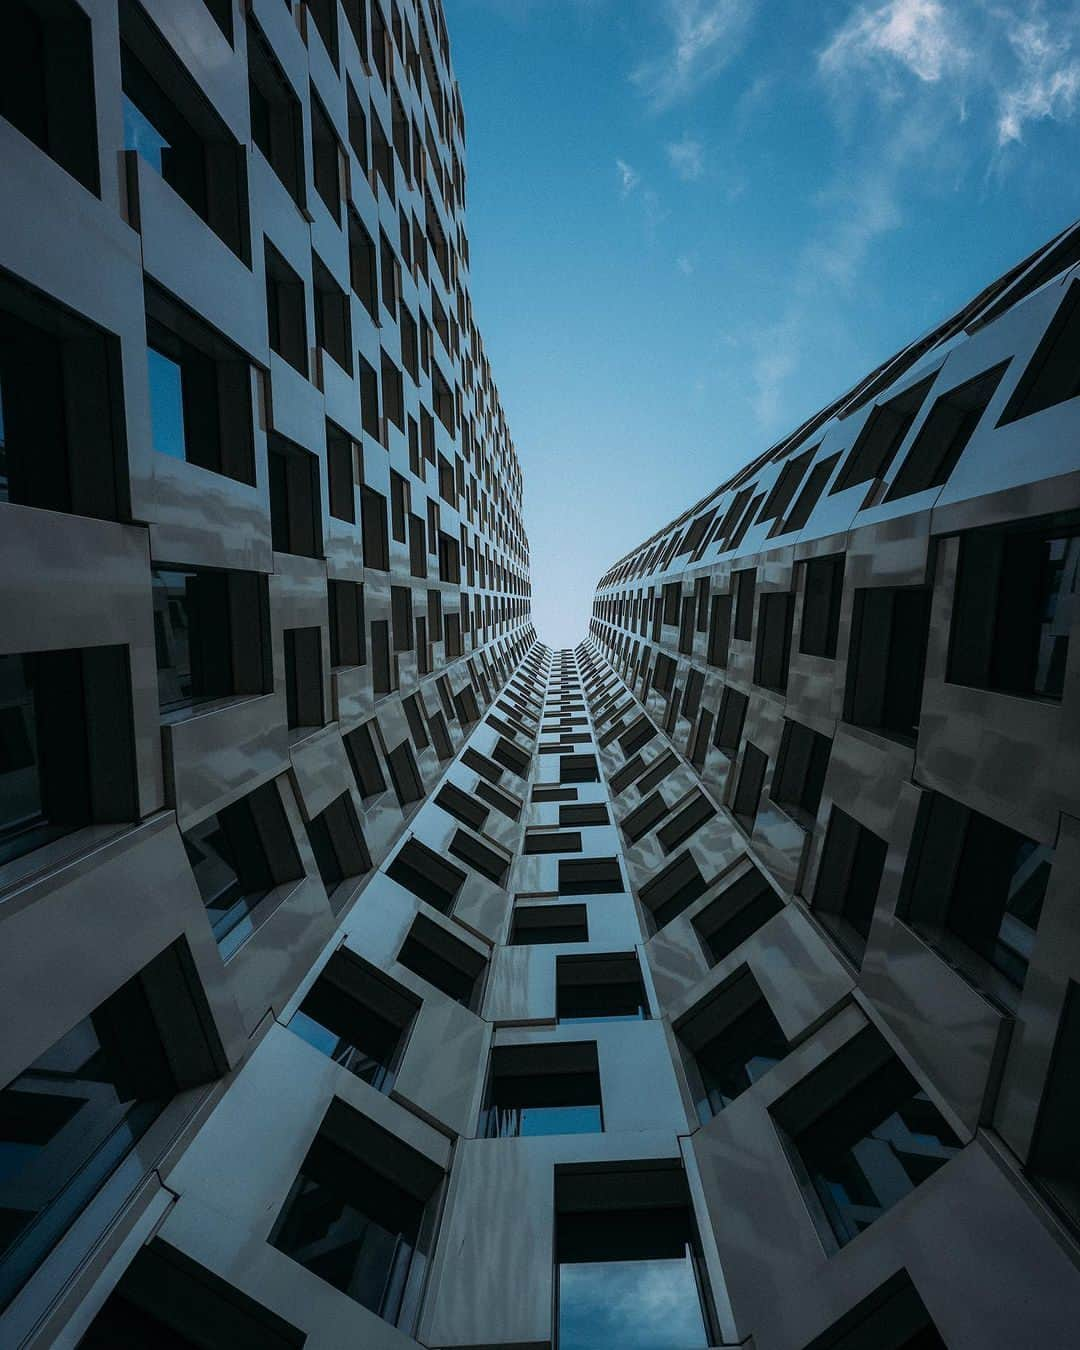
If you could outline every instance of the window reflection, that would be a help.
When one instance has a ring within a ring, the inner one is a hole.
[[[159,174],[163,174],[163,152],[170,148],[170,142],[126,93],[122,95],[124,140],[125,149],[135,152]]]
[[[708,1344],[699,1298],[689,1246],[680,1258],[564,1264],[559,1266],[558,1350],[608,1350],[616,1345],[622,1350],[695,1350]]]
[[[147,347],[150,400],[152,443],[155,451],[179,459],[186,458],[182,370],[180,364],[154,347]]]

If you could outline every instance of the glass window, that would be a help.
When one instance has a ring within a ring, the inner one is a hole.
[[[135,152],[159,174],[163,174],[163,153],[170,148],[171,143],[125,92],[122,96],[124,140],[125,149]]]
[[[648,1002],[636,955],[628,954],[612,956],[574,956],[557,958],[557,1020],[561,1023],[580,1023],[604,1020],[640,1020],[649,1018]]]
[[[602,1132],[603,1126],[599,1072],[595,1043],[582,1043],[499,1047],[493,1051],[490,1077],[479,1132],[482,1137],[493,1138]]]
[[[150,398],[152,441],[154,450],[180,460],[186,458],[186,446],[184,418],[182,368],[180,364],[150,345],[147,350]]]

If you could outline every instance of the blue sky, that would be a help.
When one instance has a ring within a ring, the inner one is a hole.
[[[584,634],[596,580],[608,565],[897,348],[955,308],[1080,212],[1080,0],[663,0],[444,0],[466,113],[473,301],[523,468],[538,632],[551,645],[571,645]]]

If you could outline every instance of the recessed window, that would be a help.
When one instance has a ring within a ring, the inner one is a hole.
[[[910,1279],[905,1271],[899,1271],[882,1286],[862,1300],[831,1327],[806,1346],[803,1350],[864,1350],[871,1346],[876,1350],[948,1350]]]
[[[406,841],[386,870],[389,877],[444,914],[450,912],[460,890],[467,880],[466,874],[417,839],[413,837]]]
[[[878,588],[856,590],[846,685],[844,720],[906,743],[913,743],[918,733],[924,669],[930,618],[930,591],[926,588]]]
[[[1031,528],[980,531],[962,536],[953,606],[948,673],[948,681],[1023,696],[1061,699],[1063,691],[1070,631],[1078,608],[1080,589],[1080,525],[1072,515],[1057,524],[1042,522]]]
[[[350,207],[349,216],[349,240],[350,286],[374,321],[378,322],[378,269],[375,246],[370,235],[354,211]]]
[[[889,844],[838,807],[833,805],[819,864],[812,905],[814,912],[852,959],[861,961],[869,934]]]
[[[709,665],[726,669],[731,631],[732,607],[732,594],[724,594],[711,597],[706,659]]]
[[[321,726],[325,722],[323,692],[321,628],[311,627],[284,630],[283,637],[287,723],[290,728],[311,728]]]
[[[757,747],[748,741],[746,746],[731,808],[732,814],[745,831],[752,834],[768,764],[768,757]]]
[[[389,544],[386,503],[386,497],[363,485],[361,491],[361,518],[364,567],[389,572]]]
[[[338,64],[338,33],[336,0],[306,0],[308,12],[331,61],[336,68]]]
[[[788,593],[769,593],[761,596],[754,671],[754,683],[781,693],[786,691],[794,610],[794,596]]]
[[[335,580],[329,580],[328,585],[328,604],[331,663],[333,667],[361,666],[367,663],[363,583]]]
[[[458,829],[451,840],[448,851],[456,857],[497,885],[503,885],[510,864],[510,860],[486,845],[466,831]]]
[[[1074,281],[1067,291],[1052,322],[1046,332],[999,421],[1002,425],[1018,420],[1077,396],[1080,392],[1080,372],[1076,355],[1080,348],[1080,284]]]
[[[247,45],[250,111],[252,139],[296,204],[302,208],[305,202],[302,128],[303,124],[301,103],[259,29],[249,15]]]
[[[558,865],[558,892],[563,895],[601,894],[622,892],[625,888],[618,859],[613,857],[603,858],[561,859]]]
[[[358,449],[352,438],[343,430],[327,420],[326,425],[326,443],[329,507],[331,516],[353,524],[356,519],[356,474],[355,467]]]
[[[557,1019],[560,1023],[573,1023],[612,1020],[622,1021],[648,1019],[649,1013],[648,1002],[636,954],[631,953],[614,955],[558,956],[556,965]]]
[[[839,452],[820,461],[811,471],[780,532],[784,533],[802,529],[810,518],[843,452]]]
[[[492,1052],[488,1083],[478,1133],[480,1138],[507,1138],[603,1132],[600,1080],[596,1045],[593,1041],[496,1047]]]
[[[667,824],[658,831],[657,838],[665,854],[669,853],[694,834],[705,824],[717,814],[716,809],[706,797],[699,792],[695,792]]]
[[[234,953],[269,912],[269,904],[276,889],[299,880],[304,874],[276,781],[271,781],[187,830],[182,837],[219,951],[225,959]]]
[[[560,827],[576,826],[574,827],[605,825],[611,823],[608,809],[603,803],[595,804],[565,805],[559,807],[559,823]]]
[[[560,758],[560,783],[572,783],[595,782],[599,781],[599,772],[596,757],[592,755],[567,754]]]
[[[0,1309],[6,1306],[124,1159],[136,1177],[153,1163],[153,1152],[140,1163],[129,1156],[177,1093],[215,1078],[226,1068],[220,1046],[206,1035],[213,1023],[184,942],[163,951],[0,1091],[0,1159],[3,1163],[4,1205],[0,1210]]]
[[[341,179],[340,162],[342,153],[329,116],[312,88],[310,102],[311,113],[313,178],[316,191],[335,221],[340,223],[341,200]]]
[[[847,488],[885,475],[936,378],[936,372],[890,400],[875,407],[871,412],[831,490],[832,495]]]
[[[1007,361],[941,396],[936,400],[885,497],[889,501],[944,485],[950,476],[996,390],[1007,365]]]
[[[714,746],[731,758],[735,758],[738,753],[748,705],[748,696],[729,685],[725,687],[721,699],[713,741]]]
[[[155,451],[252,485],[255,481],[250,364],[247,356],[183,307],[147,282],[145,286],[147,347],[152,445]]]
[[[674,1031],[684,1051],[684,1062],[701,1124],[705,1124],[772,1068],[787,1052],[788,1042],[750,969],[743,967],[674,1025]]]
[[[317,256],[312,254],[312,264],[316,345],[331,356],[338,366],[351,376],[353,369],[350,303],[347,294],[338,284],[330,271]]]
[[[476,784],[476,794],[509,819],[516,821],[520,819],[522,807],[521,800],[504,790],[496,788],[485,782],[481,781]]]
[[[407,1333],[414,1329],[422,1281],[415,1275],[431,1252],[443,1173],[432,1161],[336,1099],[321,1125],[268,1237],[270,1244],[343,1293]]]
[[[585,905],[538,904],[534,905],[515,905],[509,945],[540,945],[588,941],[587,912]]]
[[[458,1003],[473,1011],[478,1008],[481,1000],[487,962],[484,956],[421,914],[416,917],[398,954],[398,962]]]
[[[370,871],[373,864],[362,830],[350,797],[346,791],[307,823],[308,835],[320,874],[331,901],[331,907],[336,909],[335,901],[338,897],[338,888],[349,879],[360,877]]]
[[[734,572],[732,576],[734,603],[733,637],[739,640],[749,641],[752,636],[754,601],[756,582],[756,568],[749,568]]]
[[[849,1242],[947,1162],[958,1150],[961,1143],[929,1098],[877,1031],[868,1028],[790,1091],[771,1109],[775,1119],[788,1137],[813,1186],[821,1211],[821,1227],[841,1246]],[[845,1082],[851,1085],[838,1095],[836,1084]]]
[[[632,1327],[634,1350],[694,1350],[719,1342],[707,1290],[702,1256],[685,1175],[678,1165],[654,1163],[646,1167],[613,1163],[595,1170],[557,1169],[555,1180],[555,1244],[558,1344],[565,1350],[626,1344],[626,1327]]]
[[[804,595],[799,647],[800,653],[834,659],[836,655],[845,563],[844,554],[810,559],[804,565]]]
[[[392,1089],[406,1040],[421,1003],[417,998],[350,951],[339,948],[324,969],[287,1025],[294,1033],[381,1093],[389,1094]]]
[[[1023,986],[1032,952],[1054,855],[1053,845],[1040,843],[939,793],[923,794],[901,892],[900,908],[914,926],[947,954],[965,965],[965,953],[974,953],[1018,989]],[[966,964],[976,980],[982,971],[968,960]],[[950,938],[959,939],[959,949]]]
[[[482,830],[490,812],[488,807],[482,805],[473,797],[448,781],[435,796],[435,802],[450,814],[475,830]]]
[[[374,796],[386,790],[386,780],[381,768],[376,743],[372,728],[378,724],[370,721],[345,734],[343,739],[358,788],[363,799]]]
[[[159,706],[164,713],[218,699],[269,692],[271,688],[268,590],[266,576],[248,572],[154,568],[152,574],[155,647],[157,663]]]
[[[701,941],[710,965],[718,964],[783,908],[780,898],[756,868],[751,867],[723,890],[693,918],[693,925]]]
[[[302,278],[286,261],[284,256],[266,239],[264,247],[267,317],[270,349],[306,378],[308,374],[308,347],[305,292]]]
[[[0,866],[85,826],[135,820],[138,816],[128,648],[124,645],[0,656]]]
[[[639,898],[652,917],[656,930],[663,928],[707,890],[707,884],[692,854],[686,851],[670,862],[655,876],[639,889]]]
[[[820,734],[797,722],[785,719],[771,793],[772,799],[806,829],[813,829],[822,794],[832,746],[831,738]]]
[[[555,832],[542,830],[526,831],[523,853],[531,854],[582,852],[582,838],[580,832]]]
[[[1077,1077],[1076,1066],[1080,1061],[1080,985],[1069,980],[1028,1162],[1031,1173],[1075,1228],[1080,1228],[1080,1157],[1075,1145],[1080,1129],[1080,1081]]]

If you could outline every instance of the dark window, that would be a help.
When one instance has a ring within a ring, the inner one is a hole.
[[[80,6],[67,0],[10,0],[3,12],[3,40],[0,44],[0,115],[94,194],[100,191],[91,29],[90,19]]]
[[[388,354],[383,350],[381,359],[383,407],[385,416],[401,430],[405,431],[404,390],[401,371]]]
[[[934,403],[908,454],[899,469],[884,500],[890,501],[945,484],[951,474],[995,392],[1008,363],[1004,363],[939,397]]]
[[[138,817],[128,649],[126,645],[0,656],[0,866],[86,825],[134,820]]]
[[[948,1350],[905,1271],[900,1271],[833,1324],[829,1329],[806,1346],[804,1350],[864,1350],[872,1346],[874,1350]]]
[[[645,794],[650,792],[674,770],[678,762],[675,756],[669,751],[665,751],[654,760],[646,773],[637,780],[637,789],[640,794]]]
[[[639,898],[651,915],[656,930],[663,928],[706,891],[707,885],[693,856],[688,852],[684,852],[668,864],[639,890]]]
[[[752,834],[768,763],[767,757],[759,748],[748,742],[745,749],[731,810],[737,821],[748,833]]]
[[[476,794],[508,818],[516,821],[520,819],[522,804],[520,800],[503,790],[494,788],[486,782],[480,781],[476,787]]]
[[[307,10],[332,62],[336,68],[338,64],[338,44],[337,5],[336,0],[306,0]]]
[[[805,828],[813,829],[824,785],[832,743],[830,738],[792,720],[785,720],[771,793],[772,799]]]
[[[146,282],[146,326],[152,445],[155,451],[250,484],[255,483],[250,364],[245,354],[217,335],[190,312]]]
[[[930,591],[924,588],[877,588],[856,591],[845,697],[845,720],[910,744],[917,737],[922,691],[922,685],[930,616]]]
[[[599,781],[599,772],[595,755],[563,755],[560,760],[560,783],[572,783],[595,782]]]
[[[718,896],[695,916],[693,923],[707,953],[711,965],[718,964],[783,908],[782,902],[755,867],[750,869],[723,889]]]
[[[410,588],[406,586],[391,586],[391,620],[394,651],[412,650],[414,642],[412,595]]]
[[[779,692],[786,692],[787,685],[794,606],[794,596],[788,593],[772,593],[761,596],[753,682]]]
[[[272,542],[274,550],[311,557],[321,556],[322,539],[317,456],[272,431],[268,436],[268,448]]]
[[[458,829],[451,840],[448,851],[453,855],[498,885],[502,886],[509,866],[509,860],[464,831]]]
[[[320,1278],[391,1323],[411,1332],[416,1318],[422,1281],[409,1275],[431,1250],[439,1189],[444,1175],[434,1163],[336,1099],[323,1121],[269,1235],[268,1242]]]
[[[380,764],[372,729],[374,722],[368,722],[345,734],[343,738],[350,762],[361,796],[365,798],[379,794],[386,789],[386,782]]]
[[[401,848],[386,870],[388,876],[442,913],[450,912],[461,888],[467,880],[466,874],[412,836]]]
[[[483,977],[487,964],[483,955],[422,915],[417,915],[396,958],[404,966],[455,1001],[474,1011],[479,1007],[483,989]]]
[[[157,662],[159,705],[164,712],[216,699],[265,693],[271,690],[268,589],[266,577],[250,572],[154,568],[152,574],[155,647]]]
[[[363,584],[345,581],[329,580],[328,586],[329,640],[332,667],[362,665],[366,663],[366,640]]]
[[[265,239],[265,275],[269,348],[304,376],[308,376],[308,357],[305,295],[303,281],[271,243]]]
[[[716,808],[699,792],[695,792],[690,801],[686,803],[658,833],[657,837],[665,853],[670,853],[716,815]]]
[[[254,930],[268,911],[263,904],[276,888],[301,879],[303,871],[276,782],[271,781],[189,829],[182,838],[221,954],[227,959]]]
[[[121,62],[124,146],[151,166],[242,261],[249,262],[245,152],[141,8],[128,0],[120,6]]]
[[[1080,1083],[1075,1068],[1080,1061],[1080,986],[1071,979],[1068,984],[1048,1074],[1039,1110],[1029,1162],[1030,1171],[1075,1228],[1080,1226],[1080,1157],[1075,1145],[1080,1130]]]
[[[937,1170],[961,1147],[958,1139],[916,1081],[875,1030],[867,1029],[793,1088],[772,1108],[774,1117],[789,1138],[814,1187],[828,1228],[841,1246],[850,1241]]]
[[[482,805],[473,797],[452,783],[448,782],[444,784],[434,799],[437,804],[457,819],[476,830],[482,830],[490,812],[488,807]]]
[[[810,559],[804,566],[804,597],[799,649],[801,653],[833,659],[836,655],[845,562],[844,555]]]
[[[355,472],[354,468],[356,447],[351,437],[342,429],[327,420],[326,431],[328,485],[330,515],[353,524],[356,518],[355,495]]]
[[[329,270],[314,253],[312,261],[316,345],[329,354],[342,369],[351,375],[353,370],[350,304],[347,294],[338,284]]]
[[[1001,425],[1026,417],[1074,397],[1080,392],[1080,364],[1076,358],[1080,347],[1080,284],[1073,281],[999,421]]]
[[[217,1077],[225,1068],[221,1046],[207,1038],[212,1019],[183,941],[163,951],[0,1091],[0,1173],[3,1177],[3,1205],[0,1217],[0,1309],[6,1306],[97,1192],[133,1150],[176,1093]],[[138,1176],[154,1161],[151,1155],[133,1169]]]
[[[421,1004],[417,998],[350,951],[340,948],[332,957],[288,1023],[291,1030],[328,1057],[386,1095],[392,1090],[407,1036]]]
[[[588,941],[587,912],[585,905],[562,905],[561,904],[515,905],[509,945],[529,945],[583,942]]]
[[[1063,693],[1069,636],[1080,590],[1080,537],[1075,520],[1066,517],[1067,523],[1012,530],[988,530],[965,535],[961,540],[951,628],[948,678],[951,682],[1022,695],[1060,699]]]
[[[625,889],[618,858],[560,859],[558,867],[558,891],[563,895],[605,894],[621,892]]]
[[[346,879],[361,876],[371,870],[372,859],[348,792],[342,794],[307,824],[308,835],[322,880],[334,907],[337,899],[334,892]]]
[[[1031,957],[1054,854],[1053,846],[1040,843],[939,793],[926,793],[922,798],[901,892],[900,909],[921,932],[964,965],[964,951],[953,951],[947,936],[952,935],[1019,989],[1023,985]]]
[[[734,614],[733,635],[735,639],[749,641],[752,635],[754,600],[756,580],[756,569],[748,568],[733,573]]]
[[[301,103],[260,31],[249,15],[247,52],[248,56],[249,98],[252,138],[278,178],[297,204],[303,208],[305,202]]]
[[[822,493],[840,458],[840,451],[815,465],[784,524],[783,532],[798,530],[804,527],[812,514]]]
[[[558,956],[556,960],[557,1019],[561,1023],[576,1023],[603,1020],[640,1020],[649,1018],[648,1003],[636,954],[630,953],[622,955]]]
[[[565,805],[560,807],[559,816],[559,823],[560,827],[579,826],[606,825],[610,823],[610,819],[607,807],[601,803],[597,804]]]
[[[833,805],[819,864],[812,905],[813,910],[852,958],[860,962],[869,934],[888,849],[887,841],[876,835],[839,808]]]
[[[582,835],[578,832],[566,832],[560,833],[541,830],[535,831],[526,831],[523,853],[531,854],[582,852]]]
[[[349,209],[349,240],[350,286],[371,317],[377,321],[378,315],[378,276],[375,245],[370,235],[355,212]]]
[[[529,755],[504,737],[500,737],[492,751],[492,758],[505,768],[521,777],[526,777],[531,766],[531,760]]]
[[[871,412],[831,490],[834,494],[844,489],[885,475],[910,428],[937,374],[923,380],[890,400],[875,407]]]
[[[389,544],[386,497],[363,485],[361,491],[361,521],[364,567],[388,572],[389,568]]]
[[[590,1041],[555,1044],[506,1046],[493,1048],[487,1088],[478,1131],[480,1138],[507,1138],[543,1135],[594,1133],[603,1131],[600,1081],[596,1045]]]
[[[731,626],[732,606],[732,594],[714,595],[711,601],[707,653],[706,659],[709,665],[725,669],[727,665]]]
[[[788,1042],[752,973],[744,966],[674,1025],[675,1034],[686,1052],[684,1059],[700,1121],[703,1125],[772,1068],[787,1053]]]
[[[341,150],[330,119],[312,88],[310,101],[312,132],[313,177],[316,190],[335,221],[340,223],[341,198],[340,169]]]

